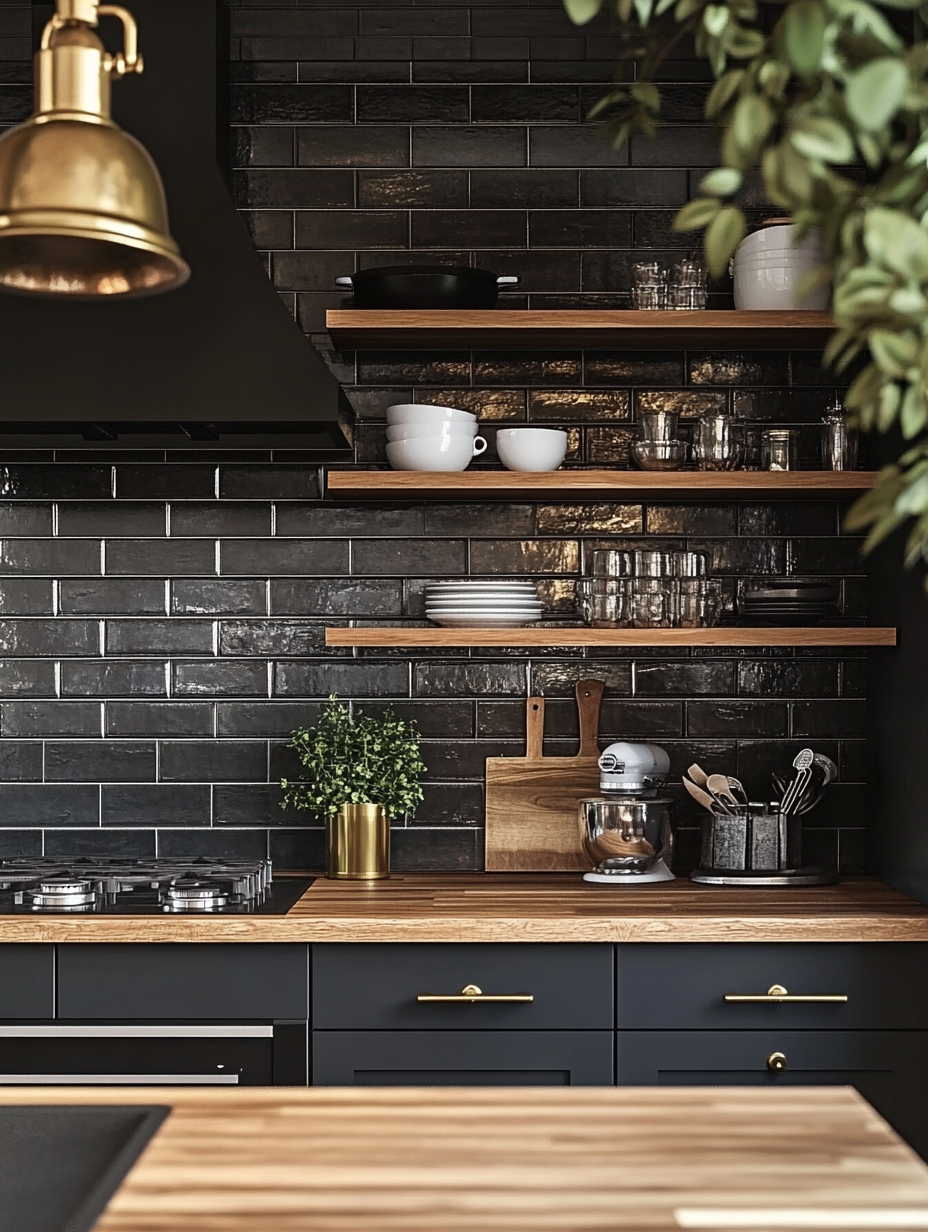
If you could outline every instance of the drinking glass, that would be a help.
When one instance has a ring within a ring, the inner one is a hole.
[[[636,414],[642,440],[652,442],[669,443],[677,440],[677,429],[679,418],[679,412],[659,410],[655,411],[640,411]]]
[[[792,429],[769,429],[762,434],[762,469],[770,471],[789,471],[798,469],[798,456],[796,434]]]
[[[701,417],[696,423],[694,437],[694,452],[699,469],[707,471],[725,471],[737,469],[743,460],[744,450],[743,425],[732,416],[724,414],[713,414]]]
[[[667,274],[658,262],[645,262],[633,264],[633,285],[631,294],[633,307],[640,310],[659,310],[666,307],[667,293]]]
[[[848,427],[843,409],[839,408],[827,411],[823,418],[822,429],[822,461],[824,470],[836,471],[856,470],[858,451],[858,433],[856,429]]]
[[[672,627],[676,613],[678,588],[677,579],[665,577],[637,577],[630,580],[630,622],[633,627]]]
[[[707,300],[707,271],[698,261],[686,259],[672,267],[670,274],[667,295],[667,307],[676,310],[701,310],[706,308]]]

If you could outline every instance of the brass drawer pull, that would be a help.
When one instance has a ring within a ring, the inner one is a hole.
[[[769,1071],[773,1073],[779,1073],[784,1071],[787,1067],[787,1059],[784,1053],[776,1051],[767,1058],[766,1065]]]
[[[760,995],[724,994],[724,1001],[729,1003],[845,1003],[849,1000],[847,994],[832,994],[790,995],[783,986],[775,984],[769,988],[766,994]]]
[[[484,994],[480,988],[473,984],[468,984],[462,990],[460,994],[443,994],[421,993],[417,995],[417,1002],[424,1003],[474,1003],[478,1002],[487,1003],[531,1003],[534,999],[532,994],[525,993],[507,994]]]

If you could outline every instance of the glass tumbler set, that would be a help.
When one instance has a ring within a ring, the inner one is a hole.
[[[636,263],[633,267],[632,306],[640,310],[701,310],[707,307],[707,271],[697,261],[686,259],[668,269],[657,262]]]
[[[626,551],[606,549],[592,552],[592,575],[576,582],[577,605],[584,622],[593,627],[689,627],[709,627],[717,623],[721,602],[721,595],[718,583],[708,578],[706,555],[694,552]]]

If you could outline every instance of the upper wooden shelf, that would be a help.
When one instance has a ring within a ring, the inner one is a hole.
[[[410,311],[339,309],[326,312],[327,330],[338,349],[424,349],[573,348],[619,350],[654,350],[678,348],[822,349],[834,325],[828,313],[808,311],[748,311],[522,310],[450,310]]]
[[[595,469],[579,469],[548,472],[481,471],[449,472],[329,470],[326,489],[331,496],[370,499],[398,498],[458,500],[472,498],[570,499],[580,496],[641,499],[651,495],[663,499],[751,496],[826,499],[844,495],[851,496],[874,487],[877,472],[759,471],[707,472],[692,471],[652,472]]]
[[[567,627],[547,627],[535,625],[522,628],[476,629],[472,628],[408,627],[327,628],[325,634],[326,646],[411,648],[422,647],[572,647],[588,646],[609,647],[739,647],[796,646],[846,647],[895,646],[897,638],[895,627],[811,627],[795,628],[773,627],[751,628],[743,627],[690,629],[654,628],[650,629]]]

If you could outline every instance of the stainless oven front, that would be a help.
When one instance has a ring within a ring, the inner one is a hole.
[[[308,1082],[307,1022],[303,1021],[276,1021],[264,1023],[69,1023],[65,1022],[0,1024],[0,1085],[304,1085]]]

